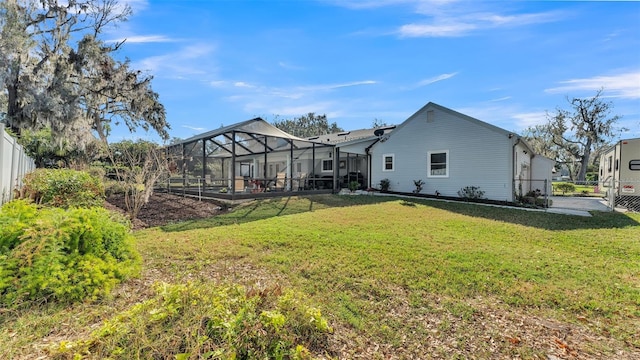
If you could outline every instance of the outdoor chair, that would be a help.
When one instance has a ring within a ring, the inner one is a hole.
[[[275,181],[275,187],[274,185],[275,190],[277,190],[284,191],[286,182],[286,173],[282,172],[278,173]]]
[[[299,191],[304,189],[307,175],[306,173],[299,173],[298,177],[293,179],[292,190]]]
[[[235,184],[235,192],[244,192],[245,188],[245,181],[243,176],[236,176],[234,186]]]

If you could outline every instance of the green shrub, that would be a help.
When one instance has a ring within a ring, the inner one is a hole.
[[[105,180],[104,182],[105,196],[107,197],[118,194],[123,194],[125,193],[127,188],[124,182],[116,180]]]
[[[568,192],[570,193],[575,191],[576,189],[575,185],[571,183],[561,182],[563,183],[559,183],[553,184],[553,187],[564,194]]]
[[[91,166],[87,171],[88,174],[94,178],[101,180],[103,180],[104,179],[106,175],[106,171],[104,167],[100,166]]]
[[[213,287],[209,285],[190,283],[178,285],[160,283],[155,285],[156,295],[107,321],[86,339],[70,342],[63,342],[51,352],[59,358],[80,358],[86,353],[98,358],[127,359],[134,353],[136,358],[171,358],[184,359],[193,358],[218,359],[312,359],[311,351],[327,347],[329,334],[333,331],[319,310],[302,302],[302,296],[291,292],[282,292],[279,287],[262,290],[247,289],[237,286],[227,286]]]
[[[391,183],[389,179],[385,178],[385,179],[380,180],[379,186],[380,184],[381,191],[388,191],[390,188]]]
[[[481,188],[474,186],[466,186],[458,191],[459,198],[460,197],[464,199],[483,199],[484,197],[485,192],[479,189]]]
[[[62,302],[93,300],[109,294],[116,284],[138,271],[139,257],[132,248],[128,223],[121,217],[102,208],[75,208],[66,210],[59,208],[44,208],[36,210],[36,205],[28,203],[24,200],[15,200],[4,205],[0,210],[0,289],[0,304],[16,305],[25,300],[50,299]]]
[[[92,176],[85,172],[67,169],[37,169],[24,177],[24,185],[23,189],[24,197],[31,199],[39,204],[58,207],[83,207],[102,206],[104,201],[104,189],[102,184],[102,180]]]

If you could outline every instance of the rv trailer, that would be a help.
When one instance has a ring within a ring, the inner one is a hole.
[[[600,159],[599,172],[599,190],[605,192],[607,198],[611,201],[613,197],[616,206],[620,205],[626,207],[630,210],[640,211],[640,138],[634,138],[620,141],[603,153]]]

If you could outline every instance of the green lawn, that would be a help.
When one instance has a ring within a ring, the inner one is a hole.
[[[564,182],[553,182],[552,185],[553,191],[553,195],[560,196],[581,196],[598,197],[602,197],[604,194],[599,191],[597,184],[591,185],[582,185],[574,184],[574,191],[567,191],[563,192],[561,188],[557,185],[564,184]]]
[[[149,296],[150,284],[159,280],[171,283],[197,282],[203,286],[215,283],[236,283],[265,289],[279,285],[299,291],[320,308],[335,330],[326,349],[319,349],[339,358],[545,358],[550,354],[588,358],[639,358],[640,350],[640,214],[597,213],[588,218],[466,204],[369,196],[328,195],[258,201],[241,206],[224,216],[145,230],[136,233],[138,247],[144,259],[143,277],[126,284],[115,298],[91,306],[62,307],[44,306],[33,312],[3,314],[0,349],[10,349],[9,354],[24,354],[34,347],[83,337],[102,320]]]

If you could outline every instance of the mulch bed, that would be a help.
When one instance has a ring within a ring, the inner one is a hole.
[[[186,197],[165,193],[154,193],[150,198],[149,202],[143,206],[139,213],[138,217],[133,223],[133,228],[138,229],[165,225],[169,223],[212,217],[227,211],[227,205],[221,202],[210,199],[205,199],[199,200],[196,198]],[[125,206],[124,195],[111,195],[106,201],[105,206],[106,208],[124,213]]]

